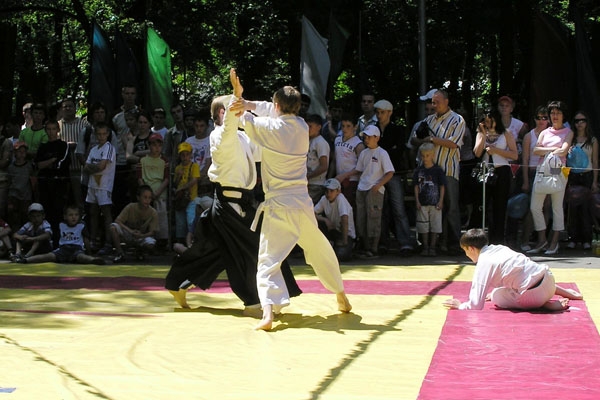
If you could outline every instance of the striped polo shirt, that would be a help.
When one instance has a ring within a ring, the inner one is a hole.
[[[457,144],[458,148],[452,148],[436,145],[435,148],[434,161],[445,171],[446,175],[454,178],[458,180],[459,176],[460,148],[463,143],[463,138],[465,130],[465,124],[464,120],[460,115],[449,109],[446,113],[438,117],[436,113],[427,117],[426,121],[436,137],[443,139],[449,140]]]

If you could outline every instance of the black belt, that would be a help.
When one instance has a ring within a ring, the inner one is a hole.
[[[545,277],[545,274],[537,283],[527,289],[527,290],[531,290],[536,288],[541,285],[541,284],[543,281]]]

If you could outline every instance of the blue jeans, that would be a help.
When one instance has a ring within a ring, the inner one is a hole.
[[[410,228],[404,202],[403,184],[402,177],[396,173],[389,182],[385,185],[386,189],[383,211],[382,224],[382,230],[381,237],[384,244],[389,241],[389,222],[393,219],[396,239],[397,239],[401,247],[413,246],[410,236]]]

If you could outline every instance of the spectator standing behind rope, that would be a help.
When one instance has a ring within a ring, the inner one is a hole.
[[[481,157],[481,160],[494,168],[494,179],[490,181],[491,176],[487,179],[485,202],[482,196],[482,189],[479,185],[475,197],[475,205],[471,221],[472,227],[483,227],[482,214],[489,200],[492,205],[492,212],[489,230],[491,240],[495,243],[504,244],[504,234],[507,204],[512,174],[509,162],[518,159],[518,153],[514,137],[504,126],[499,113],[495,110],[489,110],[484,113],[478,126],[476,139],[473,151],[476,157]]]
[[[38,185],[40,202],[44,207],[47,221],[51,224],[55,236],[53,238],[54,243],[58,243],[59,236],[59,232],[58,226],[63,218],[63,208],[65,204],[69,204],[69,198],[70,168],[71,156],[69,146],[66,142],[59,138],[59,123],[55,121],[47,121],[45,127],[49,142],[41,144],[34,161],[38,169]]]
[[[435,144],[435,153],[434,162],[440,166],[445,172],[447,177],[447,183],[444,201],[444,217],[445,221],[443,234],[446,238],[448,254],[457,255],[461,253],[459,242],[461,230],[459,183],[460,148],[463,143],[463,137],[465,130],[465,123],[463,118],[458,114],[450,109],[448,93],[444,90],[440,89],[433,94],[432,104],[436,112],[425,119],[430,133],[423,141]]]
[[[545,156],[551,153],[560,157],[563,165],[566,165],[566,159],[573,137],[573,133],[570,128],[563,124],[567,119],[567,105],[561,101],[551,101],[548,106],[548,110],[551,118],[552,126],[541,132],[538,138],[537,145],[533,150],[533,154],[540,156],[539,166],[543,161]],[[535,184],[534,186],[531,203],[531,210],[534,222],[535,230],[537,231],[538,241],[534,248],[526,253],[531,254],[537,254],[547,248],[544,255],[553,255],[558,253],[559,249],[559,244],[558,242],[560,231],[564,230],[564,221],[563,202],[565,190],[564,189],[551,195],[553,222],[553,234],[549,246],[546,237],[546,224],[542,210],[546,194],[535,193]]]
[[[592,131],[587,113],[578,110],[573,120],[576,132],[573,144],[569,150],[569,158],[576,148],[580,149],[585,155],[587,162],[587,166],[581,170],[572,167],[569,175],[567,192],[575,189],[573,187],[580,186],[586,189],[587,194],[598,192],[598,142]],[[567,248],[574,249],[578,243],[582,244],[584,250],[589,250],[591,247],[592,235],[592,219],[588,200],[589,196],[581,195],[583,197],[579,203],[572,202],[569,204],[568,223],[568,230],[570,238]],[[568,196],[567,201],[571,200]]]

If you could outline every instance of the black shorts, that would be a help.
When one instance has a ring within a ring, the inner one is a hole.
[[[56,261],[60,263],[73,263],[77,262],[77,256],[82,253],[85,253],[82,247],[78,245],[63,245],[53,251],[56,257]]]

